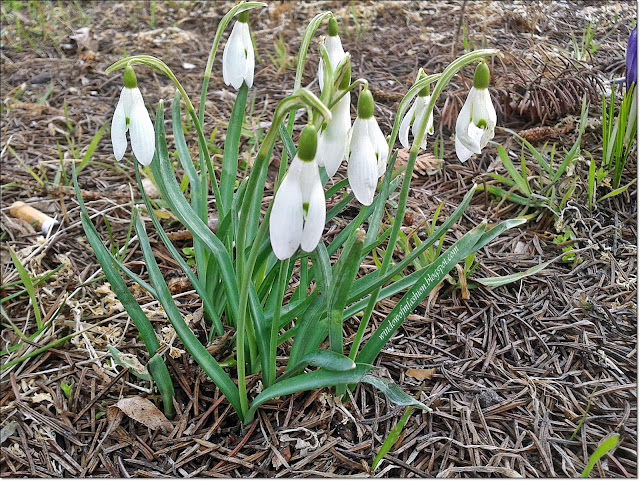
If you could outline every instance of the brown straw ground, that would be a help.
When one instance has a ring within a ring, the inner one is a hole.
[[[433,413],[412,413],[404,432],[374,474],[370,466],[381,445],[404,412],[368,385],[359,385],[343,403],[328,390],[301,393],[265,404],[253,423],[243,429],[226,399],[182,349],[158,304],[142,289],[129,285],[158,332],[176,391],[176,418],[162,428],[150,429],[112,408],[119,400],[141,395],[160,406],[159,395],[132,373],[136,360],[146,363],[145,347],[106,282],[80,226],[78,205],[70,185],[70,161],[83,157],[97,129],[109,123],[122,82],[118,75],[104,76],[104,69],[123,55],[145,53],[160,57],[176,72],[192,97],[197,99],[206,58],[219,19],[232,4],[188,2],[32,3],[16,12],[8,1],[2,4],[1,232],[2,246],[2,351],[21,342],[16,331],[35,333],[34,311],[8,253],[13,248],[31,278],[52,274],[34,288],[46,330],[1,359],[3,365],[28,354],[33,356],[2,373],[0,384],[0,470],[5,477],[490,477],[577,477],[600,442],[614,432],[622,436],[619,448],[596,465],[592,477],[637,477],[637,186],[588,210],[585,159],[575,164],[576,190],[563,211],[561,226],[544,210],[526,224],[505,233],[475,256],[479,265],[466,284],[457,270],[408,317],[376,362],[377,372],[432,407]],[[344,48],[352,54],[353,78],[367,77],[377,102],[376,115],[385,133],[390,131],[397,105],[421,67],[435,73],[468,48],[497,47],[505,56],[494,60],[491,92],[500,116],[495,141],[519,154],[521,148],[506,129],[520,132],[539,148],[547,141],[569,149],[577,135],[576,119],[584,95],[591,99],[590,123],[580,147],[598,160],[601,156],[600,89],[624,74],[624,49],[636,13],[632,2],[275,2],[250,18],[259,58],[247,129],[256,133],[293,84],[295,56],[307,22],[319,11],[332,10],[339,20]],[[482,154],[462,165],[455,158],[451,130],[471,82],[472,68],[454,79],[437,108],[436,121],[444,142],[444,163],[431,156],[434,137],[418,163],[402,232],[425,239],[425,227],[441,203],[440,220],[449,216],[473,183],[488,184],[491,170],[504,175],[491,143]],[[131,210],[137,196],[130,162],[114,163],[107,132],[79,179],[86,205],[107,247],[121,250],[127,266],[144,278],[147,272],[136,240],[128,235]],[[151,244],[182,313],[202,340],[206,339],[199,299],[154,234]],[[444,241],[445,248],[484,219],[491,224],[517,216],[521,207],[480,192]],[[206,106],[205,133],[219,128],[212,141],[219,149],[235,93],[223,85],[218,56]],[[9,213],[9,205],[20,199],[58,218],[62,225],[47,239]],[[169,81],[141,67],[137,77],[149,108],[174,96]],[[557,258],[566,254],[540,273],[502,287],[479,287],[474,279],[511,274]],[[571,34],[579,41],[590,22],[597,27],[597,50],[579,61],[572,56]],[[343,216],[328,223],[323,242],[330,242],[359,207],[354,203]],[[181,248],[192,245],[177,222],[168,217],[162,222]],[[302,85],[313,88],[318,56],[313,41]],[[378,304],[370,327],[382,321],[400,298],[392,298]],[[108,344],[131,356],[131,369],[114,365]],[[225,337],[209,347],[219,361],[232,354]],[[249,161],[255,153],[252,135],[242,139],[241,161]],[[623,174],[623,186],[638,176],[635,151]],[[356,333],[358,318],[344,323],[347,349]],[[566,225],[576,238],[553,242]],[[362,264],[361,276],[376,269],[372,258]],[[256,376],[248,380],[253,398],[261,387]],[[289,346],[283,345],[277,365],[283,370]],[[276,174],[276,152],[268,188]]]

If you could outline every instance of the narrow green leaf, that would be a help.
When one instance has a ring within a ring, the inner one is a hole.
[[[237,175],[238,165],[239,142],[244,120],[248,89],[247,85],[244,82],[238,91],[229,121],[225,141],[223,154],[222,169],[220,180],[220,193],[221,197],[218,203],[219,212],[221,212],[220,217],[226,216],[230,211],[233,198],[234,187]]]
[[[501,145],[497,145],[497,152],[501,160],[503,166],[507,171],[518,187],[522,193],[528,196],[531,194],[531,191],[528,183],[522,175],[516,170],[508,156],[507,152],[505,150]]]
[[[409,315],[418,305],[448,273],[455,265],[477,249],[474,248],[484,233],[486,225],[483,223],[466,234],[445,252],[433,263],[422,271],[420,277],[413,286],[403,297],[370,338],[362,350],[356,357],[356,362],[370,363],[374,360],[387,342]]]
[[[91,159],[95,150],[97,147],[108,125],[106,122],[102,127],[100,127],[92,139],[86,152],[84,156],[77,169],[77,171],[79,174]]]
[[[371,374],[366,374],[362,377],[361,381],[372,385],[384,394],[390,402],[402,406],[408,406],[417,408],[428,412],[432,412],[430,408],[406,393],[401,389],[392,381],[384,380]]]
[[[37,299],[32,281],[29,275],[17,257],[12,248],[10,248],[9,252],[14,265],[25,288],[27,292],[34,311],[34,315],[38,329],[42,329],[42,319],[39,307],[38,299]]]
[[[364,364],[358,364],[355,369],[347,371],[333,371],[322,369],[307,373],[302,374],[276,383],[263,391],[255,398],[249,410],[245,424],[251,421],[258,407],[270,400],[280,397],[300,392],[333,386],[340,384],[350,384],[360,382],[365,374],[372,367]]]
[[[173,418],[175,414],[175,410],[173,404],[174,394],[175,394],[172,380],[165,363],[159,353],[157,353],[148,361],[148,369],[152,376],[161,395],[163,402],[164,413],[169,418]]]
[[[208,352],[185,322],[173,299],[155,259],[144,226],[138,216],[135,225],[151,281],[157,293],[159,301],[178,336],[187,350],[230,402],[238,414],[243,415],[237,388],[226,372],[221,368],[217,362]]]
[[[595,466],[598,461],[604,456],[611,451],[617,448],[620,442],[620,434],[612,434],[603,440],[595,451],[590,457],[588,463],[580,477],[583,478],[588,478],[592,470]]]
[[[379,464],[396,442],[405,426],[410,416],[413,411],[413,407],[409,406],[402,417],[392,429],[383,443],[372,464],[372,470],[375,471]]]
[[[617,195],[622,193],[628,189],[629,187],[635,183],[637,179],[633,179],[630,183],[622,187],[613,190],[605,195],[599,199],[598,198],[598,202],[601,202],[606,199]]]

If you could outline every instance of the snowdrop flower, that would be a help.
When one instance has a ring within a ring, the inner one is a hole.
[[[327,50],[330,65],[333,71],[335,71],[340,61],[344,58],[346,54],[343,48],[338,32],[338,27],[337,22],[334,17],[330,17],[328,27],[329,36],[325,40],[324,45]],[[324,87],[324,67],[322,59],[320,59],[318,69],[318,79],[321,93]]]
[[[361,94],[358,101],[357,118],[352,127],[349,151],[348,170],[349,183],[356,199],[364,205],[370,205],[373,200],[378,180],[385,172],[389,151],[386,139],[373,116],[374,106],[373,96],[366,88]]]
[[[399,129],[399,139],[403,147],[407,149],[411,147],[408,139],[409,133],[409,127],[412,126],[411,132],[414,137],[418,134],[418,129],[424,118],[427,113],[426,110],[431,98],[429,95],[429,87],[427,86],[420,91],[414,102],[404,117]],[[434,131],[433,124],[433,115],[431,111],[428,119],[427,128],[428,133],[433,135]],[[422,140],[420,146],[421,149],[426,149],[427,143],[426,134]]]
[[[332,118],[328,123],[323,125],[318,138],[318,150],[316,156],[318,166],[324,167],[329,178],[333,177],[347,154],[349,143],[349,135],[351,127],[351,100],[350,93],[346,92],[336,103],[331,110]],[[347,64],[347,70],[338,89],[338,95],[348,88],[350,81],[350,68]]]
[[[133,153],[138,161],[145,166],[151,164],[155,150],[155,135],[154,128],[137,84],[136,76],[132,67],[128,65],[125,69],[123,79],[124,85],[111,123],[111,138],[115,159],[120,161],[123,157],[127,147],[126,131],[129,131]]]
[[[306,252],[314,251],[319,242],[324,228],[326,217],[326,209],[324,192],[315,158],[317,147],[317,132],[313,126],[308,125],[303,129],[300,139],[298,152],[292,161],[288,171],[275,195],[271,212],[269,229],[272,248],[277,258],[281,260],[287,259],[294,255],[299,246]]]
[[[244,81],[250,89],[253,84],[253,80],[255,65],[254,51],[248,24],[248,11],[244,11],[238,15],[238,19],[234,26],[225,46],[223,53],[223,79],[226,85],[232,85],[236,90],[241,87]]]
[[[481,62],[477,67],[474,76],[473,85],[457,119],[455,145],[457,156],[461,162],[465,162],[474,154],[480,154],[482,149],[487,145],[488,141],[494,137],[494,129],[497,121],[497,117],[488,90],[490,75],[489,69],[485,62]]]

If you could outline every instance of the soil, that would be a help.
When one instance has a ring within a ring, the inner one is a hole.
[[[583,97],[590,101],[588,125],[580,143],[581,154],[558,185],[561,193],[575,183],[567,204],[556,216],[547,209],[528,208],[529,222],[508,232],[477,253],[468,294],[460,287],[458,271],[410,315],[375,363],[406,392],[432,407],[433,413],[416,412],[374,475],[382,477],[578,477],[601,441],[615,432],[622,438],[617,449],[601,458],[591,476],[637,478],[637,153],[634,149],[621,177],[625,191],[588,207],[588,159],[602,159],[601,94],[622,89],[611,81],[624,76],[627,38],[637,22],[636,2],[460,2],[272,2],[249,16],[258,59],[240,160],[249,164],[256,151],[253,141],[270,119],[277,102],[292,92],[296,56],[307,21],[322,10],[334,11],[345,50],[351,52],[353,78],[367,78],[376,101],[376,116],[385,135],[390,132],[399,100],[413,83],[419,67],[437,73],[468,48],[497,47],[504,55],[493,59],[491,94],[499,116],[495,139],[481,153],[462,165],[455,156],[452,128],[472,81],[471,66],[452,81],[435,110],[436,132],[415,171],[402,233],[424,235],[425,226],[441,203],[440,221],[450,215],[473,184],[500,186],[490,173],[507,175],[496,155],[496,144],[524,158],[532,177],[538,165],[514,134],[527,138],[540,151],[570,149],[576,140]],[[404,411],[368,385],[359,385],[343,404],[326,389],[285,397],[264,405],[253,423],[243,428],[225,398],[171,336],[164,313],[146,291],[129,285],[172,355],[165,356],[176,390],[176,418],[154,430],[113,408],[118,401],[139,395],[161,405],[158,394],[129,370],[114,364],[108,345],[146,364],[146,352],[136,330],[110,290],[80,225],[78,204],[71,185],[71,163],[84,158],[97,131],[107,126],[79,177],[83,197],[106,246],[121,250],[129,241],[131,210],[137,194],[132,164],[114,161],[108,130],[121,87],[121,77],[103,71],[125,55],[148,54],[161,58],[177,75],[193,99],[198,99],[206,60],[219,20],[233,4],[224,2],[2,2],[1,150],[2,204],[0,215],[3,366],[29,355],[1,373],[1,474],[8,477],[372,477],[371,462]],[[205,131],[219,155],[236,91],[222,82],[220,52],[215,61],[205,109]],[[447,246],[484,220],[492,224],[521,215],[524,207],[483,191],[444,239]],[[205,330],[198,318],[201,302],[157,237],[151,236],[154,251],[180,309],[203,340]],[[169,80],[146,68],[137,69],[138,82],[150,111],[163,99],[169,105],[175,92]],[[23,201],[62,222],[47,238],[9,212],[14,201]],[[35,312],[8,251],[13,250],[31,278],[41,277],[34,287],[45,329],[33,339],[20,341],[17,331],[29,336],[36,332]],[[517,273],[553,260],[543,271],[502,287],[473,286],[474,279]],[[137,240],[122,251],[125,265],[145,279],[146,270]],[[313,40],[301,84],[315,91],[318,54]],[[327,225],[323,242],[329,243],[359,207],[357,203]],[[595,30],[593,51],[576,60],[572,38],[579,44],[589,27]],[[167,216],[162,222],[182,249],[192,245],[178,222]],[[395,297],[378,304],[367,337],[400,298]],[[267,203],[280,158],[278,143],[268,177]],[[350,346],[357,329],[356,319],[345,324],[345,343]],[[431,154],[436,137],[442,141],[443,162]],[[604,181],[598,191],[598,199],[613,190]],[[431,370],[424,380],[413,370]],[[278,361],[285,367],[286,345]],[[376,266],[369,259],[361,273]],[[260,386],[251,380],[252,396]],[[344,164],[336,180],[347,175]]]

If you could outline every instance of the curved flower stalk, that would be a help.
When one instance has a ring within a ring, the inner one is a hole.
[[[383,175],[386,169],[389,150],[386,140],[373,115],[374,107],[373,96],[366,87],[360,95],[358,102],[358,114],[352,128],[349,150],[348,173],[349,183],[357,200],[364,205],[371,205],[377,185],[377,179]]]
[[[457,119],[455,145],[457,156],[461,162],[465,162],[474,154],[480,154],[482,150],[493,137],[497,119],[496,112],[491,100],[488,90],[490,79],[490,74],[488,66],[483,60],[476,68],[473,85]]]
[[[303,130],[300,138],[299,149],[290,166],[288,172],[277,191],[273,202],[269,227],[271,243],[274,253],[279,260],[287,259],[294,255],[299,246],[306,252],[312,252],[320,241],[326,218],[326,209],[324,192],[315,158],[317,147],[317,131],[313,126],[307,125]]]
[[[409,139],[409,129],[411,126],[411,133],[415,138],[418,134],[418,129],[427,113],[427,109],[431,98],[429,94],[429,87],[428,86],[420,90],[414,102],[404,117],[399,129],[399,139],[403,147],[407,149],[410,148]],[[433,119],[433,113],[430,111],[427,123],[427,130],[430,135],[434,134]],[[426,149],[427,140],[425,135],[420,142],[420,149]],[[417,81],[424,77],[424,74],[421,72],[418,77]]]
[[[333,16],[329,17],[328,31],[329,35],[325,40],[324,45],[327,51],[330,65],[332,70],[335,71],[338,65],[346,55],[341,42],[338,32],[338,27],[337,22]],[[318,79],[321,92],[323,91],[325,82],[324,69],[324,63],[322,59],[320,59],[318,67]]]
[[[133,69],[129,64],[125,69],[123,77],[124,85],[111,123],[111,138],[114,155],[118,161],[122,159],[127,147],[126,131],[129,131],[133,153],[141,164],[146,166],[151,164],[155,151],[155,135],[154,128],[140,92],[137,86],[137,80]]]
[[[248,20],[248,11],[244,11],[238,15],[238,20],[235,24],[225,46],[223,53],[223,78],[226,85],[232,85],[236,90],[241,87],[244,81],[250,89],[252,87],[255,67],[255,60],[253,46],[249,29]]]

